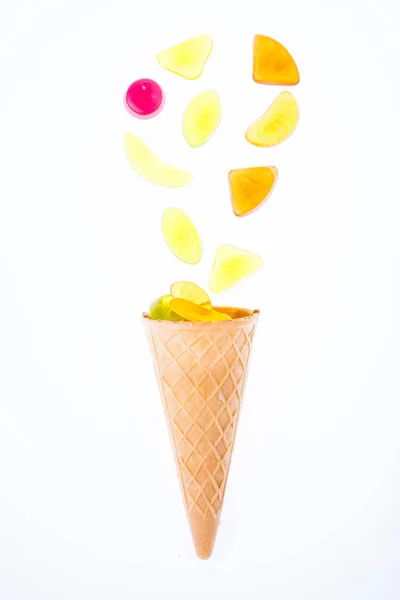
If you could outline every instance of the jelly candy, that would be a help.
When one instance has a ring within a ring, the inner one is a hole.
[[[230,171],[228,176],[230,188],[232,207],[235,215],[241,217],[249,214],[255,210],[265,202],[272,192],[277,179],[278,173],[277,169],[272,166],[266,166],[264,167],[258,167],[238,169]]]
[[[192,80],[197,79],[201,75],[204,65],[211,53],[213,46],[213,42],[211,36],[207,35],[201,35],[178,44],[167,49],[161,52],[157,55],[157,59],[160,65],[165,69],[175,73],[187,79]]]
[[[214,263],[210,277],[209,285],[212,292],[219,293],[234,285],[238,282],[259,269],[263,263],[261,257],[254,253],[240,249],[231,245],[222,245],[217,250]]]
[[[190,301],[196,304],[199,304],[207,306],[211,306],[211,302],[209,297],[205,291],[199,286],[193,283],[185,281],[179,281],[172,284],[170,290],[171,295],[176,298],[182,298]]]
[[[183,119],[183,133],[186,141],[191,147],[196,148],[205,143],[212,135],[219,123],[221,114],[221,104],[217,93],[212,90],[208,90],[199,94],[190,102],[185,111]]]
[[[149,311],[149,315],[150,319],[157,320],[183,321],[183,317],[172,311],[170,304],[170,300],[172,299],[172,295],[164,295],[159,298],[153,302],[150,306]]]
[[[265,113],[248,128],[245,136],[248,141],[256,146],[269,147],[279,144],[290,136],[296,127],[299,117],[299,107],[293,95],[289,91],[284,91],[277,97]]]
[[[143,141],[131,133],[125,133],[124,146],[126,155],[129,162],[133,169],[146,180],[155,184],[168,187],[178,187],[186,185],[190,183],[192,179],[192,173],[174,167],[164,162],[153,154]]]
[[[223,313],[214,310],[213,308],[198,304],[182,298],[173,298],[170,302],[172,310],[188,321],[197,322],[207,322],[226,321],[231,320],[231,317]]]
[[[158,83],[150,79],[139,79],[131,84],[126,92],[125,103],[130,113],[136,117],[144,119],[156,116],[162,109],[164,102],[164,95],[162,90]]]
[[[253,78],[255,82],[263,84],[290,85],[296,85],[300,80],[298,68],[294,60],[286,48],[277,41],[269,37],[260,34],[254,36],[253,49]]]
[[[162,232],[168,246],[175,256],[182,261],[191,264],[196,264],[200,261],[202,253],[202,246],[200,238],[197,231],[189,217],[184,212],[177,208],[170,207],[165,210],[162,217]]]

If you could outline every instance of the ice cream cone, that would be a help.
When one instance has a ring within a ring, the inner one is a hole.
[[[258,318],[258,311],[220,307],[221,312],[229,313],[233,320],[221,322],[179,322],[150,320],[147,314],[143,315],[149,338],[156,373],[172,440],[184,502],[197,555],[203,559],[209,558],[212,552],[217,532],[231,460],[255,328]]]

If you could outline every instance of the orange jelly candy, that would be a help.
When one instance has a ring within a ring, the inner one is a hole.
[[[232,208],[235,215],[240,217],[248,215],[259,207],[265,202],[272,192],[277,180],[278,172],[276,168],[272,166],[265,166],[263,167],[258,167],[238,169],[230,171],[228,176],[230,188]]]
[[[182,298],[190,301],[197,304],[205,305],[211,307],[211,301],[207,293],[199,286],[191,282],[185,281],[179,281],[172,284],[170,290],[171,295],[176,298]]]
[[[292,56],[284,46],[272,38],[259,34],[254,36],[253,49],[253,78],[255,82],[265,84],[286,85],[286,86],[298,84],[300,79],[298,68]]]
[[[231,317],[223,313],[217,311],[208,306],[195,304],[194,302],[181,298],[172,298],[170,301],[171,310],[185,319],[185,320],[193,322],[214,322],[231,320]]]

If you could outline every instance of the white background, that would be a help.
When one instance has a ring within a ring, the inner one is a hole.
[[[88,600],[243,598],[282,600],[392,600],[400,596],[399,373],[399,69],[400,51],[398,0],[291,0],[230,2],[57,0],[2,0],[0,17],[1,85],[0,102],[0,265],[0,600]],[[220,530],[212,560],[203,563],[195,557],[181,499],[164,419],[140,317],[152,299],[168,291],[170,282],[185,277],[206,286],[215,250],[223,242],[259,252],[266,261],[262,271],[213,301],[262,309]],[[259,32],[279,39],[293,54],[301,70],[301,84],[292,90],[300,103],[301,119],[293,138],[273,149],[257,149],[244,141],[244,131],[267,107],[281,89],[256,85],[251,78],[252,37]],[[140,179],[130,168],[123,154],[122,137],[127,129],[143,137],[159,155],[196,174],[192,185],[176,190],[156,187]],[[242,221],[232,216],[226,174],[232,168],[264,164],[277,165],[281,177],[271,198],[261,210]],[[221,126],[210,142],[199,150],[189,149],[180,133],[183,109],[196,92],[216,88],[224,105]],[[204,241],[204,258],[198,267],[180,264],[168,250],[160,234],[160,216],[167,206],[179,206],[190,214]],[[215,45],[202,77],[191,83],[161,69],[154,58],[159,50],[199,33],[212,33]],[[159,117],[138,122],[123,109],[123,93],[132,80],[145,76],[154,77],[165,90],[167,102]]]

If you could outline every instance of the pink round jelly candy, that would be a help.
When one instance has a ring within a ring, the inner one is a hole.
[[[162,108],[164,103],[164,95],[160,86],[153,80],[145,78],[136,81],[131,84],[126,92],[125,103],[128,109],[135,117],[142,118],[150,118],[156,116]]]

